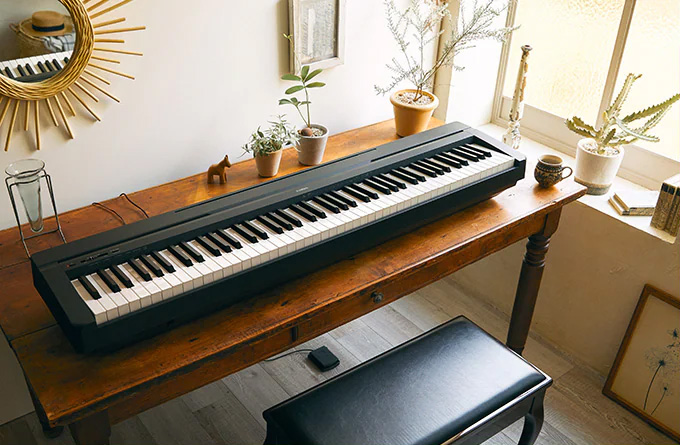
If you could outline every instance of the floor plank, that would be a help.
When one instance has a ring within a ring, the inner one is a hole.
[[[253,444],[263,442],[266,426],[261,414],[265,409],[347,370],[462,313],[499,339],[504,339],[508,324],[508,318],[495,308],[466,294],[452,279],[445,279],[288,351],[298,351],[326,346],[342,361],[336,369],[323,373],[315,369],[307,357],[308,352],[300,352],[272,361],[260,363],[134,417],[112,427],[111,445]],[[601,394],[603,379],[538,337],[530,336],[525,355],[536,365],[550,374],[556,380],[546,397],[546,418],[538,443],[542,445],[641,444],[671,444],[675,442]],[[68,432],[55,439],[45,438],[34,412],[0,427],[0,445],[74,445]],[[508,445],[517,443],[524,421],[518,421],[488,441],[483,445]]]

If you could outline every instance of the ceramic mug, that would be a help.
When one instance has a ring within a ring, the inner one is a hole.
[[[562,180],[567,178],[572,175],[573,171],[571,167],[562,165],[563,161],[560,157],[553,155],[545,155],[540,157],[536,166],[534,173],[534,177],[541,187],[547,188],[553,186]],[[569,170],[569,172],[565,177],[563,174],[565,170]]]

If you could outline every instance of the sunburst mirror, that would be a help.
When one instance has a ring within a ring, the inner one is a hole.
[[[6,132],[0,135],[0,141],[4,142],[4,151],[8,150],[12,142],[13,133],[21,130],[32,131],[35,137],[35,149],[41,149],[41,125],[52,125],[63,128],[67,137],[75,138],[69,119],[76,117],[81,110],[74,107],[74,103],[82,104],[82,112],[97,121],[102,120],[94,109],[96,103],[105,98],[120,102],[109,90],[111,76],[119,76],[134,80],[133,76],[118,69],[124,56],[142,56],[143,53],[123,50],[125,42],[120,36],[125,33],[144,30],[144,26],[124,27],[120,24],[127,20],[120,15],[121,8],[133,0],[58,0],[71,17],[51,11],[38,11],[29,19],[13,26],[21,50],[19,59],[0,61],[0,126],[7,120]],[[70,43],[66,31],[72,34]],[[42,49],[35,50],[36,42]]]

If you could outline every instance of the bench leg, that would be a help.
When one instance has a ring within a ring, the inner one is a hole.
[[[531,409],[525,416],[524,425],[518,445],[533,445],[536,441],[541,430],[544,418],[544,412],[543,403],[545,392],[542,392],[535,396]]]
[[[69,426],[73,439],[77,445],[108,445],[111,432],[111,426],[109,420],[108,413],[106,410],[91,415],[88,417],[70,424]]]

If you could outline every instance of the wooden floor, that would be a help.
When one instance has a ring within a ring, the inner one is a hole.
[[[341,360],[339,368],[322,374],[313,369],[302,352],[271,362],[263,362],[143,413],[113,427],[111,445],[234,444],[261,444],[265,436],[265,424],[261,414],[266,408],[340,373],[457,315],[464,314],[493,335],[504,340],[508,319],[492,307],[467,295],[450,279],[446,279],[304,344],[295,349],[328,346]],[[553,377],[555,383],[546,394],[546,420],[538,443],[546,445],[599,444],[670,444],[675,443],[601,394],[602,377],[575,363],[548,344],[532,337],[528,342],[524,356]],[[0,427],[0,445],[74,444],[67,431],[56,439],[46,439],[43,435],[35,414],[30,414]],[[522,428],[521,420],[485,443],[491,445],[516,444]]]

